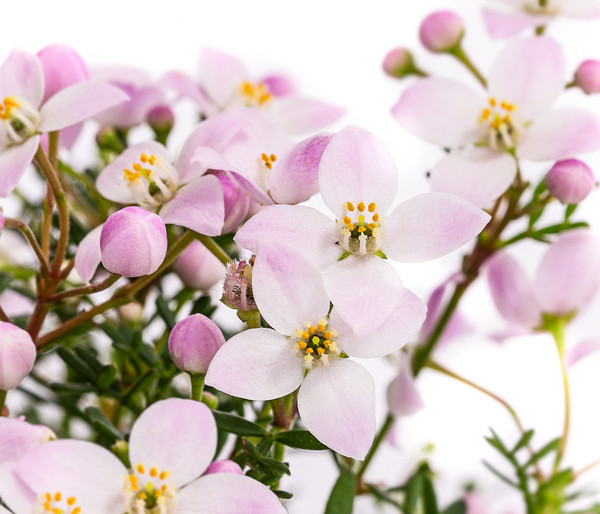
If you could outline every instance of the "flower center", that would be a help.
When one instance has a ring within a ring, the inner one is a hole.
[[[168,470],[160,471],[154,466],[147,470],[142,464],[137,464],[133,473],[127,476],[124,487],[125,493],[129,501],[131,514],[168,514],[174,505],[175,491],[174,487],[170,478],[171,474]]]
[[[47,492],[39,496],[38,501],[38,510],[35,511],[54,514],[80,514],[82,511],[81,507],[76,505],[77,500],[74,496],[70,497],[66,497],[60,492],[51,493]]]
[[[315,327],[309,322],[305,323],[304,328],[296,330],[292,348],[300,352],[304,359],[304,365],[307,370],[318,364],[324,366],[328,364],[330,359],[338,357],[341,351],[335,341],[336,330],[328,330],[327,320],[321,318]]]
[[[253,84],[247,81],[243,81],[240,87],[240,92],[245,106],[258,108],[262,107],[271,100],[272,97],[266,84],[263,83]]]
[[[5,97],[0,104],[0,142],[7,146],[14,144],[19,144],[36,133],[39,122],[39,112],[35,109],[27,102],[13,96]]]
[[[227,303],[234,308],[244,311],[249,311],[257,309],[252,290],[252,275],[253,257],[250,262],[242,261],[236,261],[230,262],[227,266],[227,271],[223,287],[224,289],[224,296]]]
[[[138,162],[132,164],[131,169],[124,168],[124,178],[129,182],[127,184],[138,204],[146,208],[156,208],[172,198],[177,188],[178,182],[178,176],[174,167],[160,156],[149,155],[142,153]]]
[[[271,170],[273,166],[273,163],[275,163],[278,157],[274,154],[268,155],[264,153],[261,154],[261,159],[263,162],[265,167]]]
[[[347,201],[344,207],[344,216],[337,220],[338,240],[346,252],[357,255],[364,256],[368,254],[374,254],[381,250],[381,217],[376,211],[376,205],[373,201],[366,206],[362,201],[355,204]]]
[[[489,147],[495,150],[510,150],[514,148],[518,139],[523,131],[523,127],[518,118],[515,114],[517,109],[516,105],[503,100],[499,104],[494,97],[490,97],[488,101],[488,106],[483,109],[478,122],[485,127],[485,134],[484,143],[488,143]]]
[[[527,12],[532,14],[555,15],[560,11],[560,5],[553,4],[549,1],[540,2],[539,0],[526,0],[523,5],[523,9]]]

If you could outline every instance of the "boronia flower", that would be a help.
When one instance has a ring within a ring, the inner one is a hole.
[[[206,383],[228,394],[252,400],[268,400],[281,397],[298,389],[298,411],[305,426],[319,440],[340,454],[358,459],[364,458],[373,440],[375,432],[374,391],[373,379],[363,367],[346,357],[378,357],[391,353],[406,343],[420,327],[425,315],[425,305],[407,289],[399,287],[400,299],[388,319],[380,326],[374,325],[368,334],[357,336],[339,315],[335,306],[330,313],[330,300],[323,286],[321,270],[313,261],[291,248],[273,244],[263,246],[258,253],[252,274],[253,293],[260,313],[273,329],[259,328],[247,330],[231,338],[216,353],[206,374]]]
[[[600,122],[591,112],[575,107],[562,107],[549,110],[565,86],[565,60],[560,46],[548,37],[537,37],[512,41],[502,50],[492,65],[486,96],[459,82],[443,78],[426,78],[409,87],[392,109],[393,115],[402,126],[417,136],[446,148],[461,148],[462,152],[451,152],[435,165],[431,172],[430,185],[432,190],[457,194],[482,207],[487,206],[507,189],[514,179],[517,168],[513,154],[520,158],[537,161],[558,160],[594,150],[600,145]]]
[[[0,68],[0,196],[7,196],[12,191],[31,162],[40,142],[40,134],[60,130],[82,121],[107,108],[127,100],[128,96],[117,88],[105,83],[78,83],[62,89],[45,101],[44,71],[40,59],[34,55],[14,49]]]
[[[216,424],[209,409],[203,404],[191,400],[167,399],[156,403],[147,408],[133,425],[129,442],[129,459],[133,468],[128,470],[112,453],[93,443],[73,440],[60,440],[47,443],[28,453],[13,466],[12,472],[18,479],[16,488],[0,482],[0,495],[5,504],[17,514],[33,514],[39,512],[60,512],[64,514],[178,514],[194,512],[208,513],[239,512],[254,514],[277,514],[286,512],[277,498],[267,487],[253,479],[233,473],[218,473],[200,476],[207,468],[216,450],[217,432]]]
[[[489,220],[489,215],[462,198],[444,193],[426,193],[411,199],[390,211],[397,189],[397,171],[389,150],[373,135],[359,127],[348,127],[333,136],[322,157],[319,172],[320,191],[325,203],[335,216],[335,220],[308,206],[271,206],[259,212],[240,229],[234,239],[237,243],[255,253],[274,238],[301,252],[307,252],[325,270],[324,279],[325,288],[340,315],[357,334],[364,335],[383,322],[392,312],[398,303],[401,282],[395,271],[383,257],[405,262],[418,262],[439,257],[461,246],[477,235]]]

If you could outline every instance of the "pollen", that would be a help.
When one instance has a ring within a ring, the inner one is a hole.
[[[143,465],[142,464],[138,464],[136,467],[136,469],[140,474],[144,474],[145,473],[145,469]]]
[[[330,359],[338,356],[340,351],[335,343],[332,339],[335,331],[327,330],[327,320],[324,318],[318,320],[316,326],[307,324],[308,329],[301,333],[303,339],[295,340],[296,348],[300,353],[304,360],[304,365],[306,369],[310,369],[316,365],[326,366],[330,361]]]
[[[346,208],[349,212],[353,212],[355,208],[353,204],[349,202],[346,203]]]
[[[247,107],[261,107],[271,100],[272,96],[266,84],[262,83],[254,84],[248,81],[241,82],[240,92],[244,102]]]
[[[357,208],[358,211],[363,212],[365,208],[365,205],[362,201],[358,203]]]
[[[152,477],[156,477],[158,476],[158,472],[156,468],[154,468],[154,467],[150,469],[149,475]]]
[[[322,332],[325,331],[325,325],[321,323],[320,322],[317,326],[317,330],[318,332]]]
[[[479,119],[479,123],[485,126],[485,138],[482,142],[487,144],[494,150],[509,150],[514,148],[517,140],[523,131],[523,127],[515,115],[517,111],[517,106],[505,100],[498,101],[493,96],[487,100],[489,105],[482,110]]]
[[[277,161],[277,156],[274,154],[267,155],[266,153],[262,153],[261,156],[263,163],[270,171],[273,167],[273,163]]]
[[[381,247],[381,238],[377,238],[380,232],[380,215],[376,211],[378,205],[374,202],[359,201],[358,203],[350,202],[344,202],[345,213],[338,221],[338,242],[346,252],[362,256],[377,253]]]
[[[374,212],[376,208],[376,204],[373,202],[371,202],[368,206],[368,211],[372,213]]]
[[[309,334],[313,335],[316,331],[315,327],[311,325],[308,329]]]

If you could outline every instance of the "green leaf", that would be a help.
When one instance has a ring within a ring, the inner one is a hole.
[[[520,449],[525,447],[530,441],[534,434],[534,430],[528,430],[523,434],[521,438],[516,444],[512,451],[513,454],[520,450]]]
[[[423,476],[421,473],[417,472],[410,478],[406,485],[405,505],[404,505],[406,513],[410,513],[415,512],[418,502],[421,497],[423,489]]]
[[[285,499],[291,499],[293,496],[293,494],[289,492],[280,490],[272,490],[272,491],[278,498]]]
[[[92,368],[82,359],[66,348],[62,347],[58,347],[57,352],[61,359],[66,363],[69,368],[82,378],[90,382],[95,383],[96,381],[96,374]]]
[[[461,499],[453,503],[445,509],[442,513],[443,514],[467,514],[467,505],[465,501]]]
[[[117,370],[115,366],[111,364],[112,365],[106,365],[101,368],[97,378],[97,385],[100,390],[104,390],[109,388],[113,384],[116,374]]]
[[[268,434],[265,429],[258,425],[250,421],[238,416],[220,411],[213,411],[213,412],[218,428],[227,432],[239,435],[264,437]]]
[[[162,319],[165,323],[170,332],[176,324],[176,321],[174,315],[169,306],[167,302],[162,296],[158,296],[156,300],[156,304],[157,312]]]
[[[510,459],[511,453],[506,447],[492,428],[489,430],[493,433],[491,437],[485,437],[485,440],[491,445],[498,450],[501,454]]]
[[[569,220],[567,219],[574,213],[578,206],[578,204],[570,204],[566,206],[565,211],[565,220]]]
[[[95,392],[95,387],[91,385],[74,383],[52,383],[48,385],[52,391],[58,394],[81,395],[92,392]]]
[[[355,493],[355,479],[353,474],[349,471],[343,470],[340,474],[332,490],[327,503],[325,511],[325,514],[351,514],[353,509],[353,504]]]
[[[258,463],[260,466],[262,472],[265,473],[273,474],[277,481],[282,474],[290,475],[291,473],[288,464],[272,458],[261,457]]]
[[[548,443],[541,449],[532,456],[523,466],[524,470],[525,469],[534,464],[551,452],[556,450],[559,446],[561,438],[556,438]]]
[[[113,440],[121,440],[125,438],[115,426],[109,421],[101,410],[93,406],[85,409],[85,413],[90,421],[98,431],[108,436]]]
[[[216,306],[212,305],[210,296],[200,296],[194,303],[191,310],[190,314],[195,314],[197,313],[202,314],[210,318],[216,309]]]
[[[2,293],[10,284],[12,280],[12,277],[8,274],[4,273],[0,273],[0,293]]]
[[[289,430],[291,431],[277,433],[275,436],[276,441],[290,447],[308,450],[325,450],[329,448],[320,442],[307,430]]]
[[[429,475],[423,477],[423,489],[424,511],[425,514],[439,514],[435,492],[432,480]]]
[[[483,461],[484,466],[487,468],[502,481],[520,491],[521,489],[519,485],[515,482],[503,474],[486,461]]]

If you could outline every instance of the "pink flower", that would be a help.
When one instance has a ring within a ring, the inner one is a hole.
[[[432,52],[436,53],[445,52],[457,47],[460,43],[464,34],[464,26],[461,18],[455,13],[451,11],[437,11],[429,15],[422,21],[419,32],[419,37],[423,46]]]
[[[600,4],[595,0],[548,0],[543,7],[538,0],[495,0],[498,8],[483,8],[484,21],[490,35],[495,38],[506,38],[514,36],[524,30],[547,24],[555,18],[561,16],[586,19],[600,16]]]
[[[578,67],[575,73],[575,77],[574,79],[577,86],[587,94],[592,94],[600,92],[600,61],[591,59],[589,59],[582,62]]]
[[[181,94],[194,100],[205,115],[210,117],[223,110],[235,106],[241,106],[259,109],[272,117],[275,122],[290,134],[305,133],[320,129],[336,120],[345,112],[338,107],[316,100],[303,98],[294,94],[293,87],[287,77],[279,76],[270,76],[254,81],[249,75],[243,64],[235,57],[210,48],[205,48],[200,55],[200,81],[198,82],[178,72],[171,72],[163,79],[163,83],[175,89]]]
[[[62,89],[45,101],[44,69],[38,57],[14,49],[0,68],[0,196],[8,196],[17,183],[32,160],[40,141],[40,133],[60,130],[82,121],[107,108],[128,99],[127,95],[110,85],[103,83],[78,83]]]
[[[335,306],[329,315],[330,301],[323,285],[321,271],[314,262],[295,250],[283,246],[265,245],[259,250],[252,275],[254,297],[261,314],[273,329],[258,328],[247,330],[233,337],[222,346],[213,359],[206,376],[206,383],[234,396],[254,400],[268,400],[284,396],[298,389],[298,410],[304,425],[319,440],[337,452],[356,459],[363,459],[372,443],[375,431],[374,390],[373,379],[363,367],[344,356],[377,357],[391,353],[406,343],[422,323],[425,312],[422,302],[408,290],[401,288],[399,306],[380,327],[375,324],[370,332],[358,337],[341,318]]]
[[[550,193],[563,204],[576,204],[584,200],[595,187],[595,181],[594,176],[590,168],[583,162],[577,159],[566,159],[555,163],[546,175],[546,183]]]
[[[234,240],[255,254],[263,244],[275,239],[301,252],[307,252],[325,270],[324,281],[325,288],[340,315],[357,334],[363,335],[381,324],[399,304],[401,282],[394,269],[381,256],[404,262],[418,262],[439,257],[461,246],[477,235],[489,220],[489,215],[463,199],[446,193],[428,193],[410,199],[389,212],[397,191],[397,172],[392,157],[381,141],[368,132],[357,127],[348,127],[332,137],[322,157],[319,172],[320,191],[325,203],[335,216],[335,221],[315,209],[304,206],[271,206],[259,212],[240,229]]]
[[[16,388],[21,382],[30,372],[33,367],[37,353],[35,345],[28,333],[15,325],[7,322],[0,322],[0,390],[5,391]]]
[[[253,479],[233,473],[219,473],[200,476],[207,468],[216,450],[217,432],[216,425],[209,409],[201,403],[190,400],[168,399],[156,403],[146,409],[133,425],[129,442],[129,458],[133,469],[127,470],[118,458],[100,446],[85,441],[59,440],[45,444],[27,454],[16,463],[13,469],[14,476],[18,478],[18,487],[0,482],[0,495],[7,506],[19,514],[31,514],[40,505],[63,510],[67,513],[103,514],[129,512],[166,512],[174,514],[189,512],[246,512],[252,514],[286,513],[276,496],[266,487]]]
[[[516,174],[516,164],[512,152],[519,158],[537,161],[558,160],[594,150],[600,145],[600,123],[594,115],[580,108],[564,107],[548,110],[565,87],[565,61],[560,46],[548,37],[515,40],[505,47],[493,63],[489,79],[487,98],[469,87],[453,80],[441,78],[425,78],[407,89],[392,110],[393,115],[402,126],[419,137],[444,147],[455,148],[476,145],[449,154],[434,166],[430,180],[432,190],[457,194],[483,207],[501,195],[511,184]]]

